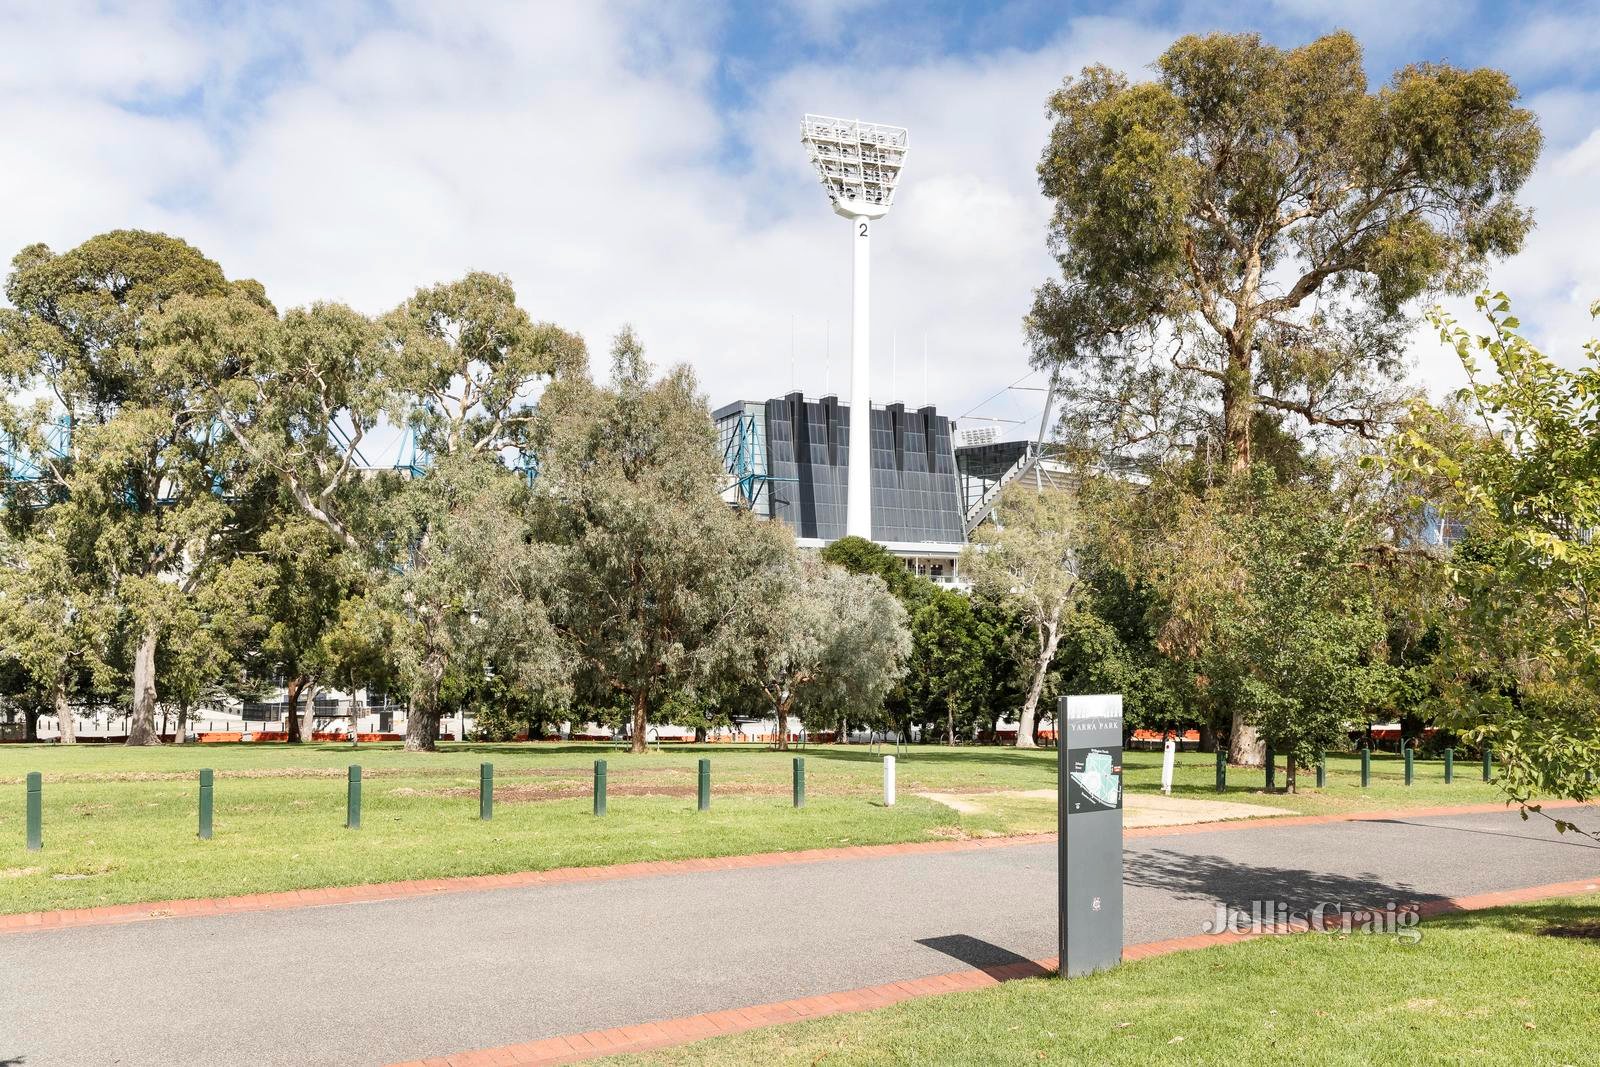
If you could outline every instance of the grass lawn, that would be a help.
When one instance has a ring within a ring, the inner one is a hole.
[[[1588,1065],[1600,1059],[1600,896],[1434,918],[1421,924],[1421,940],[1411,945],[1380,934],[1313,934],[1279,937],[1147,960],[1079,980],[1033,979],[975,992],[927,998],[872,1012],[825,1018],[605,1062],[638,1067],[672,1065],[1025,1064],[1467,1064]],[[1550,930],[1589,925],[1590,937],[1558,936]]]
[[[899,762],[899,804],[881,807],[881,759],[862,745],[807,748],[807,806],[790,807],[790,754],[724,745],[669,747],[637,757],[602,744],[458,744],[429,754],[407,754],[397,745],[195,745],[142,749],[105,746],[0,745],[0,913],[429,877],[1054,830],[1054,803],[993,793],[1055,787],[1055,753],[997,748],[914,747]],[[1444,786],[1439,763],[1417,763],[1417,784],[1405,788],[1396,759],[1375,759],[1372,786],[1360,789],[1357,759],[1332,759],[1324,791],[1305,773],[1299,795],[1262,795],[1262,772],[1231,769],[1227,799],[1264,802],[1310,814],[1499,800],[1472,764],[1460,763],[1455,784]],[[36,769],[44,774],[44,850],[24,849],[24,775]],[[1215,798],[1212,756],[1183,754],[1174,793]],[[215,839],[196,840],[197,771],[215,768]],[[1160,753],[1130,752],[1125,759],[1128,790],[1152,792],[1159,788]],[[364,773],[362,830],[344,830],[345,767],[360,762]],[[609,815],[597,821],[590,814],[592,761],[609,762]],[[493,821],[477,820],[478,763],[495,765],[496,803]],[[714,802],[709,813],[695,812],[695,766],[700,756],[712,759]],[[965,815],[915,795],[919,791],[976,794],[985,810]]]

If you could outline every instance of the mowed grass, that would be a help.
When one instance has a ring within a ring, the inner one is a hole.
[[[1067,1064],[1357,1065],[1378,1064],[1588,1065],[1600,1061],[1600,896],[1428,919],[1414,945],[1384,934],[1308,934],[1265,939],[1138,962],[1083,979],[1027,979],[976,992],[926,998],[867,1013],[835,1016],[605,1062],[636,1067],[718,1065]]]
[[[882,761],[866,746],[817,746],[796,754],[730,745],[679,746],[635,756],[610,745],[446,744],[435,754],[406,753],[397,745],[190,745],[145,749],[93,746],[0,746],[0,913],[425,878],[841,846],[1053,831],[1055,805],[1048,799],[1004,796],[1006,792],[1055,788],[1056,754],[1003,748],[915,746],[899,758],[897,806],[881,806]],[[1403,786],[1397,759],[1375,760],[1372,788],[1360,790],[1357,760],[1331,759],[1328,787],[1318,792],[1306,773],[1299,795],[1261,794],[1262,772],[1233,768],[1226,799],[1262,802],[1303,812],[1367,810],[1498,800],[1495,788],[1476,782],[1476,765],[1459,765],[1457,783],[1445,787],[1436,764],[1418,764],[1418,785]],[[44,775],[44,850],[30,853],[24,848],[25,774],[35,769]],[[1211,756],[1182,754],[1174,792],[1215,799]],[[1127,789],[1152,793],[1159,788],[1160,753],[1130,752],[1126,758]],[[215,769],[215,838],[196,839],[199,768]],[[345,771],[352,762],[364,767],[362,828],[345,830]],[[592,763],[599,757],[608,761],[609,815],[591,816]],[[492,821],[478,820],[478,767],[493,763],[497,800]],[[712,759],[714,800],[710,812],[695,811],[696,761]],[[984,810],[966,815],[916,795],[919,791],[972,795]],[[806,759],[807,804],[797,811],[791,805],[791,759]]]

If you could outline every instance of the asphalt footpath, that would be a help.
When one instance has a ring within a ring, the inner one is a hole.
[[[395,900],[0,935],[0,1064],[24,1067],[198,1064],[382,1064],[815,995],[1056,954],[1055,845],[1027,845],[434,895]],[[1600,876],[1600,845],[1511,812],[1274,826],[1270,823],[1128,840],[1125,852],[1125,942],[1133,944],[1199,934],[1223,906],[1247,912],[1259,900],[1305,911],[1319,904],[1378,908]],[[1562,814],[1595,823],[1600,809]]]

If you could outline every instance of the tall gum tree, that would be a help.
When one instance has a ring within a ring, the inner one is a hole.
[[[280,480],[298,507],[359,558],[379,584],[410,561],[406,552],[397,560],[387,522],[396,515],[390,506],[404,479],[397,473],[374,472],[363,458],[363,446],[376,453],[399,427],[414,434],[423,468],[430,456],[498,459],[524,444],[534,391],[557,375],[585,365],[582,339],[549,323],[536,322],[519,305],[505,277],[474,271],[460,280],[424,288],[377,322],[338,304],[319,304],[285,313],[264,343],[243,343],[256,313],[239,299],[194,300],[184,306],[192,343],[225,352],[227,373],[214,380],[211,396],[216,415],[251,460]],[[408,716],[407,749],[432,750],[438,708]],[[430,531],[425,525],[408,527],[422,552],[428,550]],[[416,692],[434,694],[437,687],[422,685]],[[407,510],[408,521],[428,511]]]
[[[14,398],[5,404],[6,433],[37,458],[41,488],[51,504],[66,506],[51,522],[78,524],[78,535],[93,538],[92,556],[133,637],[133,685],[128,744],[159,744],[154,720],[158,698],[156,655],[170,598],[190,593],[229,558],[239,526],[235,497],[247,491],[248,474],[239,451],[215,427],[203,401],[195,352],[175,360],[162,339],[167,313],[190,298],[227,299],[265,308],[265,296],[254,282],[229,282],[218,265],[181,240],[143,231],[114,231],[57,256],[42,244],[28,247],[16,256],[5,290],[12,307],[0,313],[0,363]]]
[[[1504,72],[1427,63],[1405,66],[1377,91],[1369,91],[1358,42],[1340,31],[1291,50],[1278,49],[1251,35],[1185,36],[1157,59],[1154,80],[1136,83],[1105,67],[1089,67],[1049,97],[1054,126],[1038,167],[1042,189],[1054,204],[1048,239],[1062,274],[1039,288],[1027,324],[1037,364],[1060,374],[1067,442],[1091,451],[1191,449],[1220,441],[1224,470],[1240,475],[1251,467],[1256,412],[1273,412],[1309,433],[1355,432],[1373,438],[1400,412],[1396,393],[1417,299],[1441,291],[1464,292],[1478,284],[1489,260],[1518,251],[1533,219],[1514,199],[1536,163],[1542,139],[1535,119]],[[1237,762],[1259,762],[1261,749],[1247,723],[1236,719],[1231,753]]]

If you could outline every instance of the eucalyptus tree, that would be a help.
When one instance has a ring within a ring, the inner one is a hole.
[[[677,367],[655,380],[635,335],[625,330],[614,344],[611,385],[605,388],[580,375],[558,377],[542,397],[530,439],[539,464],[534,505],[536,535],[559,551],[556,581],[547,593],[553,622],[577,658],[579,691],[598,707],[625,703],[635,752],[645,751],[649,726],[667,704],[709,677],[737,623],[740,585],[793,550],[785,530],[728,506],[720,494],[725,478],[708,409],[687,367]]]
[[[228,354],[228,373],[215,378],[211,398],[218,418],[253,462],[279,480],[301,511],[351,553],[375,591],[400,589],[404,632],[412,635],[430,609],[430,594],[474,573],[450,555],[464,541],[491,537],[453,508],[464,485],[480,497],[487,490],[468,459],[483,459],[508,474],[502,460],[525,444],[533,394],[545,382],[585,366],[583,340],[551,324],[536,322],[517,304],[513,288],[505,277],[473,272],[460,280],[425,288],[376,321],[334,303],[290,311],[258,342],[253,310],[240,300],[193,300],[184,307],[190,343]],[[421,702],[409,718],[408,748],[432,749],[448,658],[462,635],[441,631],[423,634],[432,643],[422,659],[413,663],[411,646],[396,646],[408,690]],[[402,434],[413,435],[418,455],[408,471],[376,469],[368,455],[392,450]],[[299,656],[316,656],[320,643],[280,634]],[[460,458],[434,482],[433,461]],[[434,535],[431,521],[452,525],[454,532]],[[480,570],[484,581],[508,579]]]
[[[60,528],[38,523],[29,536],[6,540],[0,555],[0,659],[12,665],[23,685],[36,691],[40,708],[48,707],[58,719],[60,743],[76,742],[73,696],[87,697],[98,686],[109,685],[115,673],[107,662],[116,627],[116,608],[81,570],[68,545],[61,544],[56,535],[72,527],[64,522]]]
[[[253,522],[253,475],[241,452],[214,424],[202,388],[218,369],[205,363],[215,352],[170,347],[166,330],[171,312],[191,300],[229,300],[271,314],[259,284],[228,281],[218,265],[181,240],[141,231],[114,231],[58,255],[42,245],[29,246],[16,256],[5,290],[12,307],[0,311],[0,363],[11,395],[0,412],[6,436],[31,457],[39,475],[31,505],[46,507],[60,537],[83,546],[78,577],[102,584],[133,636],[133,691],[128,744],[156,744],[157,650],[173,605],[227,564],[240,536]]]
[[[408,698],[406,749],[425,752],[435,747],[441,711],[449,701],[479,687],[492,674],[514,688],[560,703],[569,681],[569,656],[547,615],[544,591],[557,578],[555,552],[528,537],[527,486],[497,458],[469,453],[440,455],[425,477],[412,481],[390,504],[393,555],[387,578],[375,588],[379,604],[387,609],[393,641],[388,652],[397,680]]]
[[[1156,61],[1154,81],[1135,82],[1103,66],[1087,67],[1048,99],[1054,126],[1039,164],[1040,185],[1054,205],[1048,237],[1062,275],[1039,288],[1028,323],[1037,365],[1061,372],[1068,437],[1095,448],[1188,448],[1209,437],[1220,440],[1226,470],[1243,473],[1252,463],[1253,414],[1275,412],[1304,430],[1377,435],[1390,414],[1417,297],[1474,287],[1490,258],[1516,253],[1533,221],[1515,198],[1537,161],[1542,135],[1511,81],[1500,71],[1421,62],[1400,69],[1376,92],[1369,90],[1358,41],[1341,31],[1294,49],[1279,50],[1252,34],[1183,36]]]
[[[1034,748],[1035,714],[1067,620],[1079,609],[1086,590],[1081,579],[1082,532],[1077,504],[1071,494],[1057,489],[1033,490],[1014,484],[1003,492],[996,508],[995,521],[979,527],[963,553],[960,570],[972,580],[974,591],[1021,617],[1034,636],[1028,650],[1030,681],[1018,713],[1017,747]]]
[[[219,705],[228,697],[251,698],[260,693],[262,676],[261,649],[272,622],[278,578],[270,564],[249,548],[217,568],[207,581],[171,602],[156,662],[164,706],[176,712],[173,721],[174,741],[182,744],[192,715],[201,704]]]
[[[775,719],[778,748],[787,748],[790,716],[814,721],[835,721],[843,715],[862,721],[876,714],[889,690],[906,675],[912,642],[905,609],[876,575],[852,573],[807,553],[796,555],[791,555],[753,574],[743,586],[738,622],[726,635],[726,670],[743,675],[759,690]]]
[[[371,579],[355,553],[346,550],[332,533],[291,504],[277,509],[269,529],[263,533],[260,546],[266,565],[272,567],[271,592],[263,610],[269,625],[260,642],[260,663],[256,674],[283,678],[285,686],[285,726],[288,742],[297,743],[314,731],[315,696],[335,667],[324,639],[337,621],[341,604],[370,585]],[[300,713],[302,702],[305,708],[304,729]]]
[[[911,725],[941,729],[952,744],[958,732],[975,726],[993,728],[996,707],[1024,695],[1017,683],[1017,641],[1026,641],[1025,624],[1009,610],[987,600],[974,600],[915,573],[883,546],[859,537],[844,537],[822,548],[819,557],[857,574],[878,576],[905,609],[911,640],[908,671],[887,695],[882,713],[855,714],[858,725],[870,726],[885,721],[896,722],[908,733]]]

